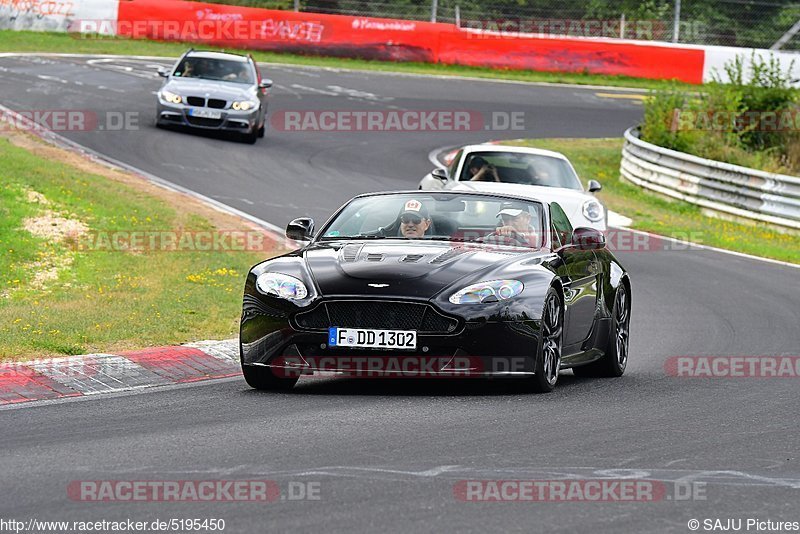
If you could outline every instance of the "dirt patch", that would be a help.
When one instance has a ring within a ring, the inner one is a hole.
[[[88,232],[88,228],[82,221],[67,218],[51,210],[46,210],[39,216],[26,219],[23,222],[23,228],[35,236],[52,241],[58,242],[62,242],[67,239],[76,240]]]

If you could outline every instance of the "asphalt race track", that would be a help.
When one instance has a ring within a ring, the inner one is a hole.
[[[623,379],[586,380],[565,371],[552,395],[528,395],[509,382],[408,380],[302,379],[291,394],[253,392],[241,378],[0,411],[0,518],[82,521],[131,519],[224,518],[227,532],[335,530],[375,531],[686,532],[689,519],[800,521],[800,447],[798,378],[691,378],[668,376],[664,363],[672,356],[783,356],[800,354],[800,273],[798,269],[710,251],[676,249],[619,253],[633,280],[632,358]],[[482,114],[524,112],[524,131],[379,133],[271,131],[254,146],[218,138],[156,129],[153,124],[156,61],[0,57],[0,104],[16,110],[55,109],[137,112],[140,118],[137,130],[68,132],[62,134],[90,148],[280,226],[295,216],[309,215],[321,220],[351,195],[370,190],[415,188],[421,175],[430,169],[429,150],[492,138],[618,136],[642,114],[636,99],[607,97],[614,91],[264,66],[261,71],[276,82],[270,111],[328,109],[471,110]],[[66,495],[69,482],[79,480],[165,480],[269,479],[277,482],[288,498],[276,502],[130,503],[75,502]],[[462,480],[630,479],[649,479],[667,488],[658,502],[461,502],[453,491]],[[300,483],[319,484],[319,500],[291,500],[288,493]],[[674,493],[692,485],[696,498],[684,500]]]

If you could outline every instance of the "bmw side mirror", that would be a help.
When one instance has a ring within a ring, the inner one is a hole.
[[[157,72],[160,77],[166,78],[169,76],[169,72],[167,68],[163,67],[159,67]]]
[[[433,170],[432,170],[430,174],[435,178],[440,179],[438,180],[446,181],[448,178],[447,172],[445,169],[441,168],[437,168]]]
[[[590,180],[588,183],[588,191],[593,193],[601,190],[602,189],[602,185],[596,180]]]
[[[573,246],[581,250],[596,250],[604,248],[606,245],[605,235],[599,230],[592,228],[584,227],[580,227],[573,230],[572,241]]]
[[[288,239],[299,241],[309,241],[313,238],[314,224],[314,219],[305,217],[303,218],[298,218],[291,221],[287,226],[285,234]]]
[[[273,81],[269,79],[262,79],[258,86],[260,90],[261,89],[267,89],[273,86]]]

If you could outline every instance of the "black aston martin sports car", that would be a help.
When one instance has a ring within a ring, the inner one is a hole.
[[[632,291],[628,274],[605,245],[604,233],[590,228],[573,228],[559,204],[499,195],[470,192],[415,192],[370,193],[356,197],[340,208],[317,233],[311,218],[294,219],[285,230],[288,238],[306,243],[300,249],[253,266],[245,283],[240,331],[241,361],[245,380],[256,389],[287,389],[293,387],[301,375],[327,371],[351,375],[435,377],[510,376],[524,380],[534,392],[552,391],[561,369],[571,368],[579,376],[621,376],[627,364]]]

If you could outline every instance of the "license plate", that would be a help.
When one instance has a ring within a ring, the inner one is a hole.
[[[379,330],[373,329],[360,329],[331,327],[329,330],[329,347],[338,347],[369,348],[390,349],[416,349],[416,331]]]
[[[222,115],[220,111],[215,110],[211,110],[199,108],[190,108],[189,113],[191,116],[195,117],[213,119],[220,119]]]

